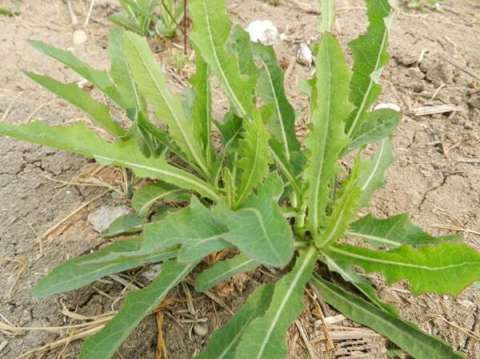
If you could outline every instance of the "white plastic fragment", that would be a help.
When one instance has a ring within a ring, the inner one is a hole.
[[[401,109],[399,105],[392,103],[378,103],[374,108],[374,110],[389,109],[397,112],[401,112]]]
[[[247,26],[246,30],[249,34],[251,42],[261,43],[265,45],[272,45],[277,42],[279,38],[279,34],[278,30],[274,24],[269,20],[255,20]]]
[[[302,65],[306,66],[310,66],[312,65],[314,60],[313,55],[313,54],[310,48],[306,43],[302,42],[303,43],[300,43],[298,47],[296,56],[297,58],[297,62]]]

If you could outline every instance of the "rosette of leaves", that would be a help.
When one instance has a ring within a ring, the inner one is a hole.
[[[41,297],[76,289],[107,275],[151,263],[163,262],[161,273],[146,288],[130,293],[117,314],[100,332],[86,340],[81,351],[81,359],[110,358],[139,322],[162,302],[172,288],[188,276],[205,257],[218,251],[228,251],[231,255],[195,276],[195,289],[201,292],[241,272],[251,271],[261,265],[283,269],[283,276],[274,283],[259,287],[225,326],[214,333],[200,358],[281,358],[286,356],[285,336],[288,328],[302,311],[305,286],[310,283],[325,301],[351,319],[374,329],[415,358],[456,358],[461,356],[440,340],[424,333],[414,325],[402,320],[396,310],[379,299],[364,272],[381,273],[388,283],[406,281],[414,294],[435,293],[455,295],[480,278],[480,254],[454,237],[432,237],[411,223],[405,214],[383,219],[358,215],[375,191],[383,185],[385,174],[393,160],[391,135],[401,116],[390,110],[371,111],[381,92],[379,79],[388,59],[388,40],[391,9],[387,0],[367,0],[369,26],[365,33],[349,44],[354,64],[349,68],[337,39],[324,28],[315,50],[316,73],[309,82],[310,108],[308,133],[303,148],[295,133],[296,113],[286,96],[283,86],[284,78],[273,48],[251,43],[244,30],[231,24],[222,0],[191,0],[189,8],[193,22],[191,41],[196,53],[196,73],[190,80],[191,86],[182,93],[169,91],[166,76],[152,54],[146,41],[134,33],[113,32],[110,49],[112,63],[110,71],[94,70],[71,54],[39,42],[32,42],[36,48],[71,68],[103,92],[113,105],[127,113],[128,123],[121,123],[113,117],[108,106],[99,102],[73,84],[63,84],[47,76],[27,73],[32,79],[86,112],[100,132],[82,123],[52,127],[40,122],[15,125],[0,122],[0,134],[82,155],[104,164],[128,168],[139,178],[148,178],[152,182],[136,190],[131,203],[137,217],[124,219],[107,233],[113,235],[126,231],[137,233],[128,239],[116,241],[92,254],[73,259],[55,269],[36,285],[33,295]],[[229,100],[230,109],[223,119],[215,118],[212,109],[213,98],[209,82],[213,76]],[[188,205],[162,208],[162,215],[154,215],[162,201],[183,203]],[[221,143],[214,145],[212,132],[220,133]],[[347,155],[351,166],[341,166],[339,161]],[[325,268],[323,277],[316,270],[320,264]]]

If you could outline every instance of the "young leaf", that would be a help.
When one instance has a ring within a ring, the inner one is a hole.
[[[219,222],[211,210],[205,207],[193,196],[190,206],[182,209],[170,214],[162,220],[145,225],[144,232],[145,244],[144,248],[146,251],[163,248],[168,248],[179,244],[192,249],[192,255],[195,254],[194,248],[200,251],[205,250],[205,248],[224,248],[230,246],[223,239],[228,230],[226,226]],[[188,251],[184,251],[184,255],[188,255]],[[199,259],[203,258],[202,255]]]
[[[215,264],[198,275],[195,281],[195,288],[197,292],[202,292],[211,288],[236,274],[251,271],[260,265],[257,261],[244,255],[240,254],[232,258],[221,261]]]
[[[235,358],[235,350],[242,335],[254,319],[264,314],[270,303],[274,289],[274,285],[264,285],[256,290],[254,293],[250,295],[246,302],[242,307],[225,326],[214,333],[209,340],[207,348],[195,359],[231,359]]]
[[[260,359],[265,359],[269,358],[273,359],[284,358],[286,355],[285,340],[285,335],[290,324],[294,322],[298,315],[302,312],[304,303],[304,292],[305,286],[311,277],[317,257],[316,249],[310,248],[309,250],[301,254],[297,259],[294,267],[291,272],[278,281],[275,285],[274,293],[269,308],[264,315],[252,321],[245,330],[241,338],[237,348],[235,358],[241,359],[245,358]]]
[[[208,66],[201,57],[197,49],[196,64],[196,73],[191,79],[192,88],[194,93],[194,97],[192,109],[193,132],[203,149],[205,158],[207,158],[207,162],[210,163],[212,156],[211,129],[211,125],[213,121],[211,110],[211,90],[209,82],[209,75]]]
[[[187,201],[191,198],[186,195],[184,190],[175,187],[160,183],[155,183],[153,184],[148,184],[142,187],[135,192],[132,199],[132,208],[141,216],[145,216],[149,211],[154,204],[158,201],[164,200],[169,201]]]
[[[169,131],[179,147],[200,167],[204,174],[208,174],[207,166],[202,151],[201,147],[194,135],[192,122],[186,117],[181,100],[168,91],[165,77],[158,64],[155,60],[149,47],[145,39],[133,33],[125,33],[124,38],[124,49],[131,72],[139,87],[141,92],[150,103],[154,106],[157,116],[168,125]]]
[[[434,337],[428,335],[419,330],[416,326],[380,309],[360,298],[315,275],[313,282],[320,295],[325,301],[343,314],[348,318],[356,322],[371,328],[386,337],[413,357],[420,359],[447,359],[464,358],[461,354],[455,352],[446,344],[442,341]]]
[[[124,103],[122,97],[115,87],[106,71],[97,70],[92,68],[88,65],[80,60],[69,51],[58,49],[40,41],[31,40],[30,43],[34,48],[48,56],[52,57],[77,73],[104,93],[113,101],[124,109],[128,109]]]
[[[238,191],[237,206],[241,204],[252,192],[255,187],[260,184],[268,173],[269,165],[269,147],[268,145],[269,135],[261,117],[257,114],[252,121],[246,122],[244,124],[245,131],[244,136],[240,143],[239,155],[240,159],[237,166],[242,172],[240,179],[240,185]]]
[[[105,276],[137,267],[143,265],[167,260],[174,257],[177,253],[177,248],[169,249],[158,251],[153,251],[149,253],[141,252],[142,239],[137,238],[130,240],[120,240],[91,254],[75,258],[68,261],[52,270],[48,275],[40,280],[33,289],[33,295],[38,298],[42,298],[51,295],[77,289],[93,282]]]
[[[101,127],[114,136],[121,137],[125,136],[126,132],[122,127],[111,118],[109,108],[105,105],[96,101],[86,92],[80,89],[75,83],[65,84],[54,79],[48,76],[39,75],[31,72],[24,72],[31,79],[47,89],[75,106],[89,115],[93,122],[95,124]]]
[[[111,358],[122,343],[135,328],[145,316],[152,312],[165,298],[169,292],[173,288],[188,275],[196,264],[180,264],[172,261],[164,264],[161,272],[155,280],[147,287],[141,290],[129,293],[125,300],[117,315],[98,333],[86,340],[81,349],[80,355],[80,359]]]
[[[412,224],[409,219],[407,214],[402,214],[384,219],[379,219],[372,216],[368,215],[353,223],[347,232],[347,235],[366,240],[370,244],[384,247],[388,249],[399,247],[407,244],[414,247],[428,245],[437,244],[446,240],[457,240],[459,237],[452,236],[433,237],[423,231],[418,227]]]
[[[189,11],[193,20],[193,27],[190,38],[201,55],[217,78],[230,101],[237,115],[243,118],[249,117],[254,108],[254,101],[253,96],[255,84],[254,79],[250,78],[246,75],[241,73],[238,60],[227,48],[231,27],[230,21],[226,13],[224,0],[193,0],[189,2]]]
[[[134,141],[125,141],[113,143],[106,142],[82,124],[76,124],[68,126],[49,126],[40,122],[32,122],[28,124],[15,126],[0,122],[0,135],[11,137],[25,141],[79,154],[89,158],[94,158],[101,163],[111,165],[117,165],[130,168],[140,177],[156,178],[179,187],[197,192],[215,201],[219,200],[215,188],[190,173],[170,165],[162,158],[148,159],[140,152]]]
[[[467,245],[463,244],[446,242],[433,246],[424,246],[416,248],[407,245],[388,251],[373,250],[346,245],[334,245],[324,251],[337,262],[360,266],[368,272],[381,272],[390,284],[402,280],[406,280],[410,283],[412,292],[416,294],[428,293],[432,292],[442,294],[458,294],[469,285],[480,279],[480,254]]]
[[[388,137],[379,144],[379,147],[371,160],[365,161],[365,169],[362,173],[359,179],[358,185],[362,193],[359,202],[359,206],[363,206],[367,205],[375,191],[383,186],[385,174],[387,170],[393,162],[393,154],[391,141]]]
[[[276,201],[283,191],[283,184],[278,176],[270,176],[258,190],[258,194],[252,196],[236,211],[232,211],[225,208],[217,208],[217,214],[223,223],[228,227],[229,232],[222,238],[239,248],[241,252],[263,264],[270,265],[277,267],[282,267],[288,264],[292,257],[294,252],[293,243],[293,235],[290,227],[284,218]]]
[[[356,107],[348,121],[347,130],[350,137],[353,137],[356,132],[368,118],[364,115],[379,96],[381,89],[379,82],[384,67],[388,62],[389,58],[388,51],[388,41],[389,33],[391,8],[389,4],[389,0],[367,0],[369,26],[366,33],[350,43],[352,54],[354,60],[352,81],[350,86],[351,90],[350,96],[350,100]]]
[[[366,118],[362,125],[353,136],[352,140],[343,152],[344,155],[367,144],[376,142],[390,136],[400,121],[400,114],[395,111],[387,109],[382,109],[373,112],[365,113]]]
[[[119,29],[114,28],[111,32],[109,44],[109,48],[108,48],[111,60],[110,74],[120,94],[127,109],[136,108],[139,110],[146,110],[141,106],[141,102],[135,83],[131,77],[123,46],[123,31]]]
[[[143,228],[144,222],[144,218],[139,216],[135,214],[127,214],[116,219],[106,230],[101,233],[104,238],[109,238],[117,236],[124,234],[129,234],[141,232]]]
[[[325,225],[325,214],[332,182],[338,170],[337,159],[348,141],[344,133],[344,123],[353,108],[348,101],[348,89],[350,78],[350,74],[340,47],[336,39],[330,33],[324,33],[318,47],[316,61],[317,65],[315,83],[311,100],[312,112],[311,132],[306,140],[306,147],[309,152],[304,177],[307,186],[306,198],[308,206],[308,218],[313,234],[317,232],[321,225]]]
[[[344,182],[342,186],[341,191],[333,206],[332,214],[326,218],[326,223],[325,230],[318,234],[314,237],[317,248],[326,247],[334,243],[341,238],[347,229],[358,206],[358,202],[362,194],[362,192],[358,185],[359,179],[365,168],[365,163],[360,160],[360,158],[357,158],[349,176]]]

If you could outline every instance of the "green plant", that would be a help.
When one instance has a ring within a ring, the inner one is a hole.
[[[201,292],[234,275],[263,265],[286,269],[277,283],[260,286],[226,326],[214,333],[200,358],[283,358],[286,354],[284,338],[288,327],[302,311],[305,285],[310,282],[327,302],[353,320],[374,329],[415,358],[453,358],[462,357],[443,342],[422,332],[413,324],[403,321],[396,310],[379,299],[372,284],[356,270],[382,273],[389,283],[406,280],[414,294],[428,293],[457,294],[480,277],[480,254],[453,236],[434,238],[410,223],[406,214],[381,220],[369,215],[358,218],[358,210],[366,205],[374,192],[383,185],[385,172],[393,160],[390,136],[399,121],[399,114],[390,110],[370,111],[380,93],[380,75],[389,58],[387,51],[391,9],[387,0],[367,0],[369,26],[365,34],[350,43],[354,68],[349,69],[338,41],[325,27],[316,48],[316,74],[309,82],[311,124],[303,151],[295,132],[295,113],[283,90],[283,75],[272,48],[250,42],[248,36],[241,28],[231,25],[222,0],[191,0],[190,10],[193,21],[192,43],[196,51],[196,73],[184,94],[174,94],[167,89],[165,77],[143,38],[131,33],[114,32],[110,49],[112,64],[110,73],[92,69],[69,53],[38,42],[33,43],[35,47],[65,64],[88,80],[128,114],[131,124],[127,129],[112,119],[106,106],[97,102],[73,84],[65,85],[45,76],[28,73],[31,78],[88,113],[96,125],[108,133],[107,139],[83,124],[50,127],[38,121],[17,126],[0,122],[0,134],[94,158],[102,164],[126,167],[138,176],[156,181],[137,190],[131,201],[137,217],[125,218],[106,234],[142,231],[128,240],[120,240],[91,254],[73,259],[55,269],[37,284],[33,295],[41,297],[79,288],[107,275],[153,262],[163,262],[161,274],[145,289],[129,293],[116,317],[83,345],[80,358],[109,358],[139,322],[163,301],[169,291],[187,276],[210,253],[226,250],[233,256],[210,267],[195,277],[195,288]],[[230,110],[222,121],[215,120],[211,110],[212,96],[208,81],[214,75],[231,103]],[[156,204],[165,200],[189,204],[180,209],[163,207],[158,215]],[[159,127],[148,119],[147,102],[163,125]],[[222,143],[214,146],[211,135],[215,127],[221,135]],[[376,143],[374,155],[367,156],[364,150],[369,143]],[[348,168],[338,164],[348,153],[351,164]],[[345,290],[344,282],[350,282],[356,290]],[[324,266],[323,277],[316,270],[317,265]]]
[[[173,37],[176,35],[178,26],[184,15],[184,9],[183,4],[174,0],[119,0],[125,14],[116,14],[111,16],[110,20],[117,25],[131,31],[143,36],[152,36],[158,34],[167,37]],[[158,16],[155,11],[160,8]]]

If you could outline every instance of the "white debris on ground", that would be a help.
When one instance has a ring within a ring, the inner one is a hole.
[[[73,32],[73,41],[74,45],[80,45],[84,43],[88,40],[88,37],[85,31],[81,30],[77,30]]]
[[[314,61],[313,53],[312,52],[310,48],[306,43],[303,42],[299,44],[297,51],[296,58],[298,63],[304,66],[312,66]]]
[[[260,43],[266,45],[272,45],[278,41],[280,37],[279,31],[275,25],[269,20],[255,20],[248,25],[246,29],[250,36],[250,40],[253,42]]]
[[[109,207],[111,206],[102,206],[88,216],[88,221],[97,232],[101,233],[110,227],[111,224],[117,219],[122,216],[130,213],[130,209],[125,206]]]
[[[399,105],[392,103],[379,103],[381,104],[377,104],[374,108],[374,110],[388,109],[393,110],[397,112],[401,112],[401,109]]]

